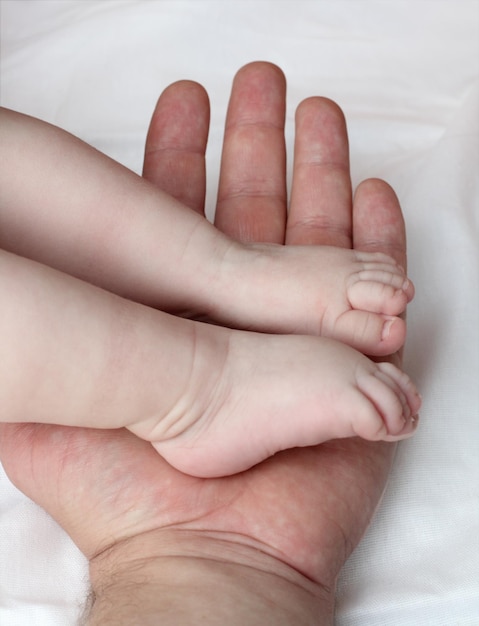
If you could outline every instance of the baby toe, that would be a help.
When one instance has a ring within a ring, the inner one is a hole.
[[[418,422],[418,413],[421,403],[421,398],[414,384],[406,374],[390,363],[377,363],[374,370],[364,370],[357,375],[357,385],[360,390],[374,406],[384,423],[386,432],[383,436],[380,429],[376,436],[372,433],[371,439],[376,438],[388,441],[397,441],[411,436],[417,428]]]
[[[377,313],[388,315],[398,315],[404,311],[409,301],[408,293],[403,287],[404,282],[398,286],[393,283],[398,281],[382,282],[375,280],[359,280],[350,286],[347,294],[349,303],[352,308]]]
[[[358,379],[358,386],[374,406],[383,421],[386,428],[384,433],[379,437],[371,436],[372,440],[378,438],[382,439],[395,437],[402,433],[407,424],[409,417],[405,412],[402,400],[396,392],[379,378],[372,374]]]
[[[337,319],[330,336],[352,347],[365,354],[373,356],[386,356],[394,353],[404,344],[406,337],[406,326],[404,321],[400,318],[392,316],[386,316],[366,311],[353,309],[344,313]]]
[[[388,380],[390,384],[395,385],[405,397],[409,408],[411,416],[416,416],[421,407],[422,401],[421,397],[416,386],[407,374],[391,363],[387,362],[376,363],[379,371],[378,375]]]
[[[383,440],[389,442],[397,442],[409,438],[414,435],[417,429],[419,421],[419,417],[417,414],[406,419],[402,430],[395,434],[391,434],[384,437]]]
[[[398,266],[383,264],[369,264],[365,263],[362,267],[356,274],[356,278],[360,280],[368,280],[390,284],[398,288],[401,288],[407,280],[407,278],[403,271]]]

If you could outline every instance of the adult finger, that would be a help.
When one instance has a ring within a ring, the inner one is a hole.
[[[399,201],[393,189],[384,181],[377,179],[369,179],[359,185],[354,196],[353,213],[353,239],[354,249],[373,252],[377,251],[385,253],[393,257],[401,265],[406,269],[406,237],[404,221]]]
[[[280,69],[270,63],[254,62],[240,69],[234,80],[227,114],[215,222],[216,226],[233,238],[244,241],[283,243],[286,215],[286,156],[284,135],[286,84],[284,76]]]
[[[325,98],[313,97],[304,101],[298,106],[296,114],[296,130],[290,212],[287,225],[286,244],[312,244],[331,245],[350,248],[352,243],[351,234],[351,219],[352,197],[349,162],[349,148],[346,124],[344,116],[337,104]]]
[[[157,186],[197,212],[204,213],[204,208],[206,185],[205,154],[209,129],[210,109],[208,95],[202,86],[192,81],[179,81],[169,86],[160,96],[153,114],[146,139],[143,176]]]

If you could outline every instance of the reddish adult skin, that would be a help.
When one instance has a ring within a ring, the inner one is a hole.
[[[318,594],[332,612],[336,580],[342,565],[360,540],[375,511],[391,466],[395,445],[353,439],[329,442],[318,447],[285,451],[242,474],[220,479],[197,479],[173,470],[148,444],[125,430],[105,431],[42,425],[2,425],[0,433],[0,458],[11,481],[55,518],[92,563],[107,549],[148,534],[190,530],[206,536],[223,537],[236,545],[254,546],[306,576],[317,585]],[[367,180],[360,185],[353,197],[350,180],[347,130],[343,114],[336,104],[318,96],[303,101],[297,109],[291,201],[287,218],[286,161],[284,134],[286,83],[281,70],[267,63],[252,63],[241,69],[235,78],[227,117],[216,217],[217,226],[236,239],[294,244],[325,244],[388,253],[405,267],[406,259],[405,231],[400,206],[392,189],[382,180]],[[209,105],[206,91],[196,83],[182,81],[168,87],[158,101],[146,142],[144,176],[197,211],[204,211],[205,179],[205,152],[209,122]]]

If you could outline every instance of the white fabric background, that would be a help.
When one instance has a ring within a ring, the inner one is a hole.
[[[212,127],[209,151],[209,207],[213,207],[223,123],[233,74],[246,62],[261,59],[278,63],[288,76],[288,142],[292,140],[294,108],[307,95],[326,95],[341,104],[348,118],[354,182],[373,175],[389,180],[401,199],[408,226],[410,272],[418,292],[410,309],[406,367],[418,383],[425,400],[420,428],[413,440],[401,443],[388,489],[372,526],[344,569],[339,588],[337,620],[338,626],[462,626],[479,624],[479,447],[478,382],[479,162],[478,151],[479,3],[475,0],[327,0],[303,1],[107,0],[86,1],[1,0],[1,104],[44,119],[69,130],[139,172],[145,134],[157,95],[171,82],[181,78],[195,79],[206,86],[212,101]],[[0,625],[5,626],[74,626],[87,588],[86,562],[66,536],[46,514],[18,492],[0,472]]]

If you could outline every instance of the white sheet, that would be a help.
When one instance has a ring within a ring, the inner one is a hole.
[[[479,624],[479,559],[478,270],[479,157],[478,152],[479,3],[475,0],[410,0],[224,1],[41,1],[1,0],[1,103],[64,127],[139,172],[146,128],[159,92],[172,81],[188,77],[206,85],[212,100],[212,132],[208,157],[210,173],[209,199],[213,207],[223,122],[232,76],[241,65],[261,58],[281,65],[288,78],[288,139],[291,143],[294,108],[302,98],[318,93],[335,99],[345,110],[349,123],[354,181],[373,175],[386,178],[398,191],[408,223],[410,272],[418,292],[410,311],[406,367],[419,383],[424,399],[421,428],[413,439],[401,444],[385,498],[368,533],[344,569],[339,588],[337,619],[338,626],[462,626]],[[43,511],[21,495],[0,473],[0,624],[7,626],[67,626],[75,624],[87,585],[86,563],[68,538]]]

